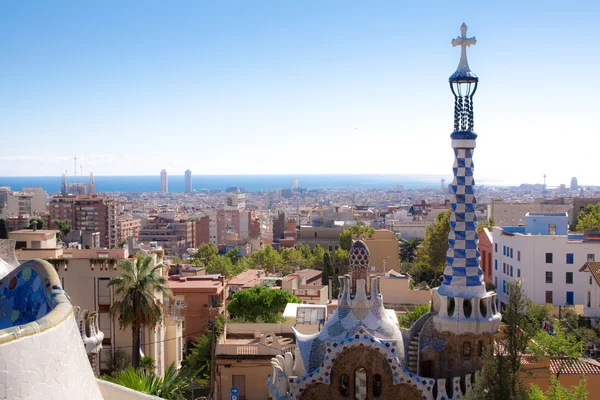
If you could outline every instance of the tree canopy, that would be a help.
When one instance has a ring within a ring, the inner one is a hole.
[[[401,241],[399,245],[399,257],[401,262],[407,262],[412,263],[415,259],[417,255],[417,249],[421,242],[420,238],[410,238],[405,241]]]
[[[600,231],[600,203],[593,205],[588,205],[584,210],[579,212],[576,227],[576,231]]]
[[[288,303],[298,303],[302,302],[298,298],[287,291],[268,288],[260,285],[249,289],[237,291],[233,295],[230,303],[227,308],[228,312],[236,318],[249,322],[257,322],[274,323],[282,320],[282,314],[285,308]]]
[[[360,224],[356,224],[346,229],[341,232],[339,240],[339,244],[341,248],[347,251],[351,248],[353,238],[357,238],[363,235],[366,237],[372,237],[375,232],[374,228]]]
[[[63,237],[64,237],[70,233],[72,228],[71,227],[70,223],[66,220],[54,220],[54,223],[59,230]]]
[[[197,252],[194,254],[193,258],[199,261],[204,265],[206,265],[210,262],[212,258],[218,256],[218,249],[214,244],[210,243],[202,243],[198,248]]]
[[[33,217],[29,219],[29,224],[28,228],[31,229],[33,229],[34,225],[34,223],[37,223],[36,229],[43,229],[44,225],[44,222],[42,218],[38,217]]]

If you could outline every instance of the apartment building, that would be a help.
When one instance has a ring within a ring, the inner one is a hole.
[[[585,235],[568,234],[568,213],[541,213],[535,212],[526,214],[524,227],[492,227],[493,245],[493,267],[492,274],[500,307],[508,301],[507,283],[516,279],[520,279],[527,296],[538,304],[548,303],[558,306],[588,304],[589,274],[579,270],[585,263],[600,260],[600,241]]]
[[[125,214],[117,216],[117,244],[121,243],[131,237],[138,241],[139,238],[139,233],[141,225],[141,220],[134,218],[131,215]]]
[[[139,235],[138,240],[143,243],[157,242],[164,250],[168,254],[181,256],[186,253],[188,248],[192,248],[196,247],[195,236],[195,222],[187,219],[187,217],[180,217],[172,213],[161,213],[156,216],[152,216],[147,219],[139,230]]]
[[[118,244],[117,239],[117,210],[116,203],[111,199],[94,195],[85,196],[61,196],[53,197],[50,201],[50,217],[52,221],[59,219],[69,221],[73,230],[79,230],[87,232],[100,232],[100,247],[113,248]]]

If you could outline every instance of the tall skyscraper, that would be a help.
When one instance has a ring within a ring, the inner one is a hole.
[[[91,194],[95,194],[95,183],[94,179],[93,172],[90,172],[89,187],[89,193]]]
[[[185,193],[192,193],[192,171],[188,169],[188,170],[185,171]]]
[[[66,173],[64,174],[62,174],[61,193],[64,196],[66,196],[68,192],[68,188],[67,183]]]
[[[579,189],[578,182],[577,178],[572,176],[570,186],[570,190],[577,190]]]
[[[161,171],[160,177],[161,181],[161,192],[166,193],[168,192],[168,180],[167,171],[164,169],[162,170]]]

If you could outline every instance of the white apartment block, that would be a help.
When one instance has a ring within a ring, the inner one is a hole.
[[[525,227],[496,227],[492,228],[493,240],[493,258],[492,281],[495,285],[500,308],[507,303],[508,297],[506,283],[520,278],[524,290],[529,298],[539,304],[550,303],[555,306],[574,305],[587,305],[590,287],[589,272],[579,272],[584,264],[600,259],[600,240],[586,240],[583,235],[568,235],[568,213],[539,213],[527,213]]]

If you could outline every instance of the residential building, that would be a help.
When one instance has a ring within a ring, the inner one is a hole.
[[[188,169],[188,170],[185,171],[185,185],[184,189],[185,193],[191,193],[193,192],[192,183],[192,171]]]
[[[162,169],[160,174],[161,192],[166,193],[168,192],[168,178],[167,171],[164,169]]]
[[[96,249],[82,250],[64,249],[63,259],[68,260],[68,264],[63,264],[57,269],[64,290],[68,293],[73,305],[97,312],[99,328],[104,334],[103,346],[99,359],[101,372],[106,373],[108,369],[108,361],[117,349],[125,349],[129,353],[132,340],[131,328],[122,329],[119,325],[117,317],[111,317],[109,311],[115,300],[114,288],[108,286],[109,280],[121,275],[119,264],[129,256],[127,249]],[[149,327],[143,327],[141,352],[154,358],[156,365],[155,373],[162,375],[168,366],[174,362],[176,367],[182,366],[183,350],[182,321],[176,308],[170,306],[168,299],[163,299],[161,295],[157,294],[158,300],[165,304],[167,312],[160,324],[153,329]],[[161,251],[146,252],[152,259],[152,265],[157,265],[162,263]],[[166,275],[166,267],[162,274]],[[135,263],[135,258],[129,260]]]
[[[226,283],[223,276],[218,275],[184,276],[174,275],[169,277],[168,283],[173,293],[175,299],[174,304],[180,305],[180,316],[183,322],[183,335],[188,340],[192,340],[196,337],[204,334],[209,319],[225,313],[224,301],[227,296]]]
[[[389,230],[376,230],[372,237],[365,237],[363,239],[369,250],[371,258],[370,273],[384,273],[390,270],[398,271],[399,267],[399,245],[398,240],[393,232]]]
[[[141,225],[141,220],[134,218],[130,215],[125,214],[117,216],[117,244],[123,243],[125,241],[130,237],[132,237],[136,240],[140,239],[139,238],[139,233]]]
[[[157,242],[167,254],[183,256],[189,248],[197,247],[194,239],[195,233],[195,223],[183,216],[179,216],[172,213],[162,213],[155,216],[150,216],[139,230],[139,241],[143,243]]]
[[[253,287],[261,284],[266,275],[263,269],[250,269],[245,271],[244,271],[234,277],[231,278],[227,283],[229,298],[235,293],[240,290],[249,289]]]
[[[400,311],[404,311],[406,307],[412,307],[418,304],[427,304],[431,299],[431,290],[427,288],[421,289],[417,289],[411,288],[411,278],[407,275],[403,275],[394,270],[390,270],[384,274],[379,273],[375,274],[379,279],[380,290],[384,301],[384,305],[388,308]]]
[[[578,272],[583,264],[600,259],[600,241],[592,240],[581,235],[568,235],[568,214],[564,213],[527,213],[524,227],[492,227],[493,245],[493,283],[496,287],[499,305],[505,305],[508,299],[506,283],[519,278],[525,293],[530,299],[539,304],[549,303],[557,306],[586,304],[589,285],[588,274]]]
[[[593,326],[597,325],[600,318],[600,262],[590,261],[584,264],[579,270],[580,273],[585,273],[584,275],[588,283],[586,288],[584,291],[584,308],[583,315],[591,319]]]
[[[47,259],[50,258],[59,258],[63,253],[62,247],[58,247],[57,240],[57,236],[58,230],[32,229],[23,229],[9,232],[9,239],[15,240],[15,252],[17,259],[21,262],[37,258]]]
[[[341,232],[345,229],[341,226],[324,227],[304,226],[300,226],[297,232],[297,243],[303,244],[313,248],[317,245],[329,251],[333,251],[339,247],[339,239]]]
[[[21,215],[29,215],[31,216],[46,212],[46,192],[40,188],[23,188],[29,190],[18,192],[4,191],[2,195],[5,199],[4,203],[0,203],[0,218],[5,219],[9,217],[17,217]]]
[[[492,272],[492,263],[493,251],[493,238],[490,229],[485,228],[479,232],[479,238],[478,249],[480,253],[480,264],[484,274],[484,281],[486,284],[493,283]]]
[[[318,270],[305,269],[303,270],[299,270],[284,277],[282,281],[282,290],[286,290],[290,292],[301,300],[302,304],[325,305],[330,302],[329,284],[323,285],[322,282],[322,272]]]
[[[195,226],[195,244],[198,248],[202,243],[211,243],[210,238],[210,219],[208,215],[206,215],[201,217],[196,221]]]
[[[117,239],[117,207],[115,201],[107,197],[103,197],[96,195],[88,195],[84,196],[61,196],[53,197],[50,201],[50,217],[52,221],[59,220],[68,220],[73,230],[79,230],[87,232],[100,232],[100,246],[108,248],[114,247],[118,244]]]
[[[521,226],[525,224],[525,218],[527,213],[534,212],[547,212],[568,213],[571,208],[569,204],[530,203],[507,203],[501,200],[493,200],[488,206],[488,218],[493,219],[495,225],[500,226]]]

